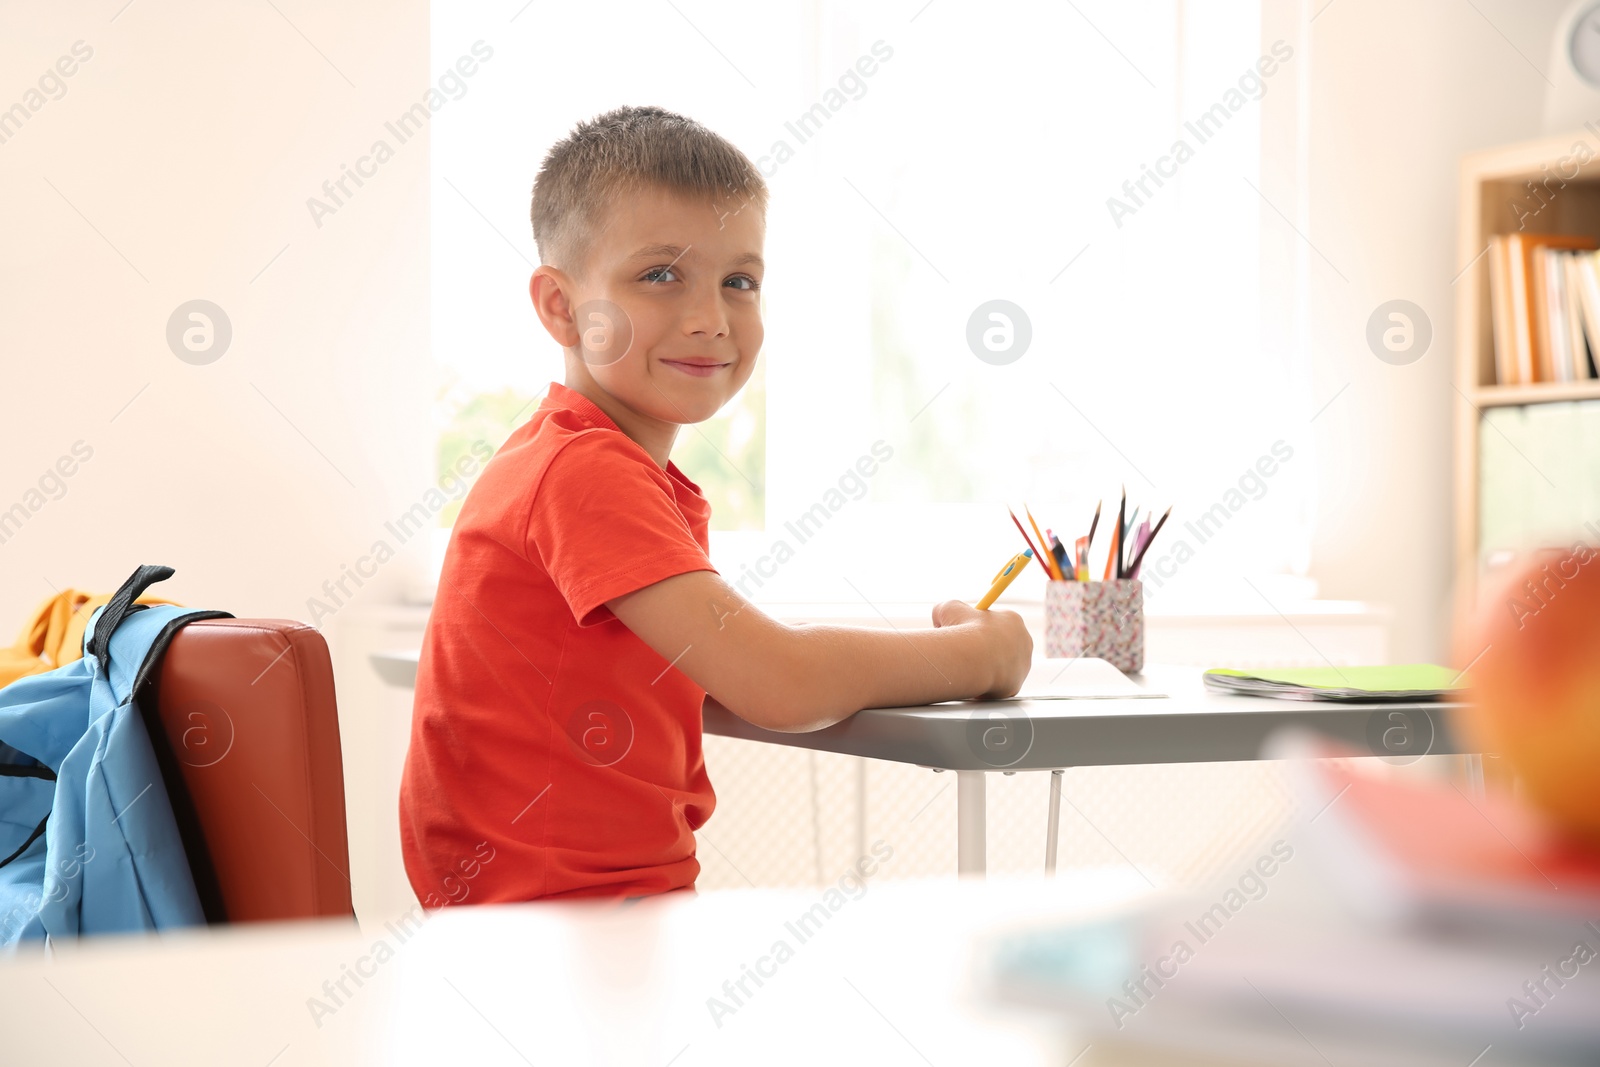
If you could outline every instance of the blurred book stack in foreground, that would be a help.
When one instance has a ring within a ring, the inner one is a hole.
[[[1285,827],[1232,877],[1198,893],[1168,897],[1100,919],[1016,929],[989,940],[979,951],[978,983],[986,998],[1056,1013],[1095,1050],[1085,1064],[1342,1064],[1465,1067],[1470,1064],[1600,1064],[1600,850],[1555,837],[1528,810],[1451,783],[1393,779],[1315,741],[1290,736],[1276,741],[1277,757],[1288,758],[1307,818]]]

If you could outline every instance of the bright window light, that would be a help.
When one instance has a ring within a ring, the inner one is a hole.
[[[532,313],[526,284],[537,259],[527,214],[532,180],[544,152],[578,121],[624,103],[654,103],[690,115],[737,143],[765,172],[771,189],[764,291],[766,342],[752,385],[712,421],[682,430],[674,459],[714,503],[713,557],[724,576],[757,601],[925,602],[976,598],[1021,540],[1005,512],[1023,505],[1070,544],[1104,500],[1099,553],[1122,486],[1141,516],[1175,510],[1144,571],[1152,606],[1238,594],[1239,578],[1304,574],[1314,501],[1306,399],[1296,390],[1299,352],[1273,324],[1294,317],[1291,277],[1304,266],[1291,232],[1298,199],[1262,177],[1292,146],[1276,135],[1265,101],[1296,100],[1304,59],[1265,34],[1258,3],[1089,2],[969,8],[939,3],[835,2],[740,6],[678,0],[625,7],[626,34],[580,7],[433,5],[433,68],[444,69],[482,40],[494,55],[432,121],[432,348],[444,374],[438,434],[442,462],[480,438],[497,446],[562,370],[561,354]],[[1015,595],[1039,596],[1039,573]]]

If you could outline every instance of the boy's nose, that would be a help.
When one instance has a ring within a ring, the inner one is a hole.
[[[719,286],[696,289],[689,294],[683,316],[683,329],[686,334],[716,337],[726,336],[729,332],[727,316]]]

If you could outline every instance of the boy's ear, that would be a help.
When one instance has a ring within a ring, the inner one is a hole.
[[[530,296],[537,314],[548,333],[565,349],[577,348],[579,344],[579,334],[569,294],[572,290],[572,281],[561,271],[548,265],[541,265],[534,272],[530,280]]]

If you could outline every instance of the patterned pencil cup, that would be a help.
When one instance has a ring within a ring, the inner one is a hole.
[[[1141,672],[1144,662],[1144,619],[1142,582],[1136,578],[1104,581],[1047,581],[1045,598],[1046,658],[1095,657],[1105,659],[1125,673]]]

